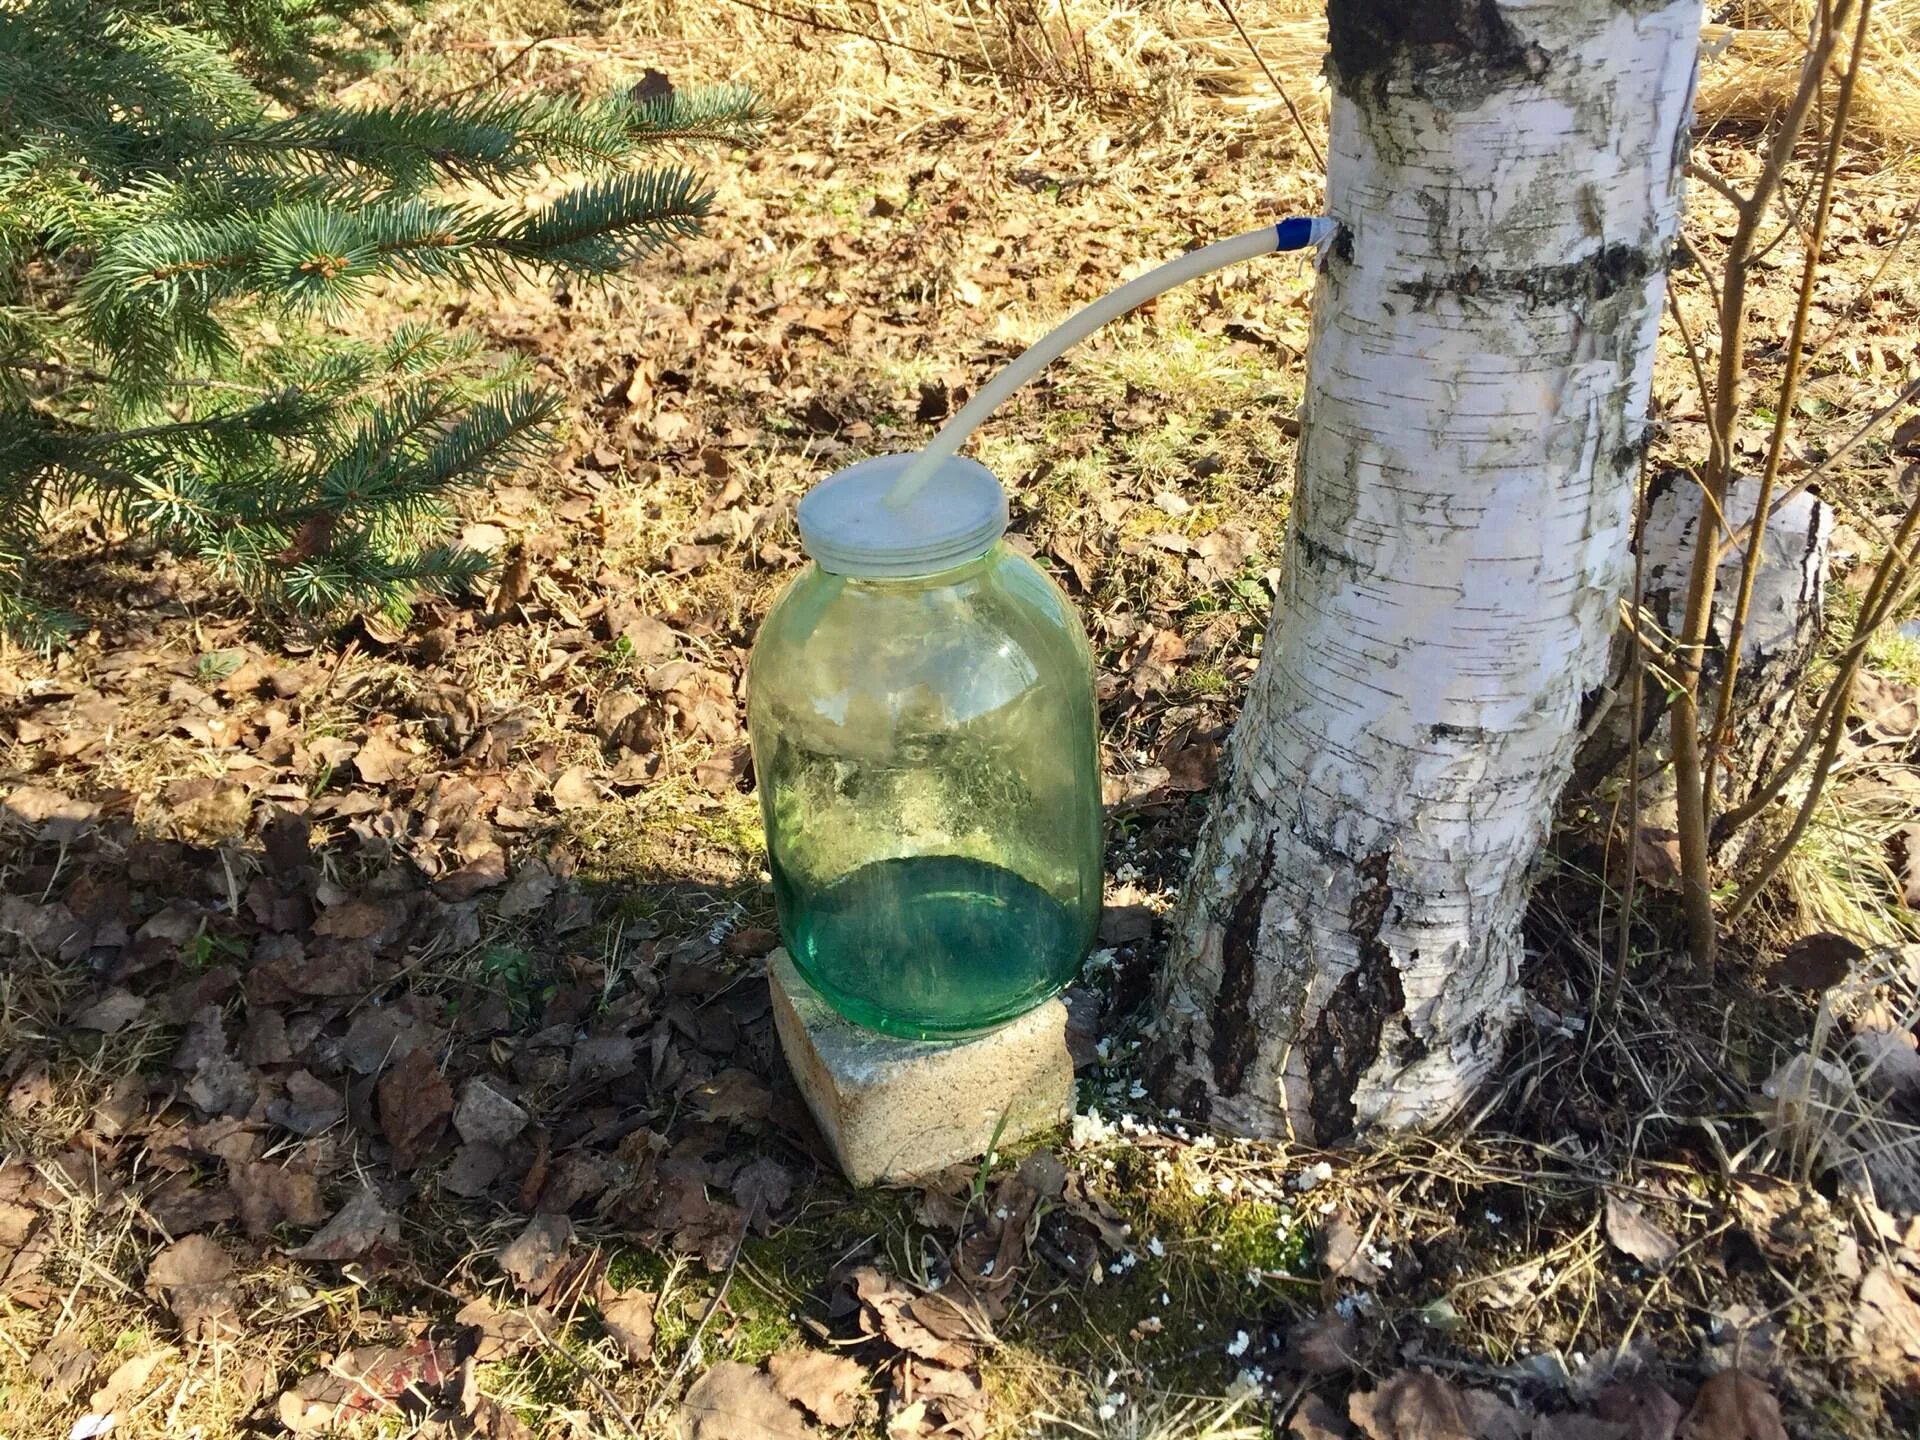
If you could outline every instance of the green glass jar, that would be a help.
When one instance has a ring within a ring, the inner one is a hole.
[[[1007,501],[996,479],[976,462],[953,459],[905,506],[889,507],[884,497],[912,455],[871,459],[830,477],[802,500],[798,520],[811,563],[761,625],[749,669],[749,728],[782,936],[798,970],[838,1012],[867,1027],[914,1038],[958,1037],[995,1027],[1044,1002],[1074,976],[1094,936],[1100,904],[1102,824],[1091,659],[1084,633],[1068,600],[1035,565],[1003,544]]]

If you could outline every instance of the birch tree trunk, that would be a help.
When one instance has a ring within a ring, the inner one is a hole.
[[[1343,227],[1321,269],[1284,584],[1179,913],[1164,989],[1157,1075],[1168,1101],[1223,1130],[1330,1142],[1367,1127],[1436,1123],[1454,1114],[1497,1061],[1520,999],[1521,921],[1530,877],[1572,762],[1583,695],[1602,680],[1629,565],[1629,530],[1669,254],[1677,229],[1701,15],[1699,0],[1328,0],[1333,87],[1327,209]]]

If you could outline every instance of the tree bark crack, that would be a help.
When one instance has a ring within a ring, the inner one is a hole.
[[[1349,905],[1348,928],[1356,947],[1356,963],[1332,989],[1305,1042],[1311,1093],[1308,1106],[1316,1143],[1330,1144],[1349,1135],[1356,1117],[1355,1091],[1377,1058],[1386,1019],[1401,1013],[1406,1005],[1399,973],[1390,948],[1380,937],[1393,906],[1394,894],[1388,879],[1389,854],[1382,849],[1353,867],[1359,884]]]
[[[1221,982],[1212,1011],[1208,1050],[1218,1094],[1230,1096],[1240,1094],[1256,1048],[1258,1032],[1251,1015],[1252,997],[1260,968],[1259,951],[1260,914],[1265,901],[1275,859],[1275,842],[1269,835],[1257,875],[1250,878],[1233,905],[1223,929]]]

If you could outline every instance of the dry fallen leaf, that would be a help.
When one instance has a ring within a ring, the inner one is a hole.
[[[1853,1328],[1853,1343],[1862,1357],[1887,1374],[1914,1378],[1920,1357],[1920,1310],[1893,1271],[1884,1264],[1875,1266],[1862,1278]]]
[[[170,823],[179,836],[197,844],[213,847],[238,835],[247,827],[252,811],[252,799],[244,786],[232,781],[209,781],[203,787],[198,778],[184,783],[192,789],[170,787],[167,795]]]
[[[133,1403],[144,1397],[155,1373],[178,1353],[171,1347],[164,1347],[127,1359],[111,1373],[103,1386],[91,1395],[89,1405],[92,1415],[108,1415],[130,1408]]]
[[[483,1364],[514,1355],[543,1344],[546,1336],[552,1333],[555,1321],[549,1312],[538,1306],[502,1311],[485,1297],[478,1297],[464,1306],[454,1315],[455,1323],[472,1327],[477,1332],[473,1358]]]
[[[1669,1264],[1679,1252],[1679,1244],[1666,1230],[1647,1218],[1639,1204],[1609,1192],[1605,1199],[1605,1226],[1607,1237],[1616,1248],[1644,1265],[1657,1269]]]
[[[116,987],[107,991],[77,1015],[72,1022],[75,1028],[95,1031],[107,1035],[117,1034],[128,1025],[140,1019],[147,1009],[147,1001],[123,988]]]
[[[856,1268],[849,1277],[862,1307],[861,1324],[866,1333],[881,1335],[891,1346],[949,1369],[965,1368],[975,1358],[974,1347],[964,1338],[940,1334],[926,1324],[921,1314],[912,1308],[919,1297],[871,1265]]]
[[[1309,1393],[1289,1418],[1285,1434],[1291,1440],[1348,1440],[1352,1433],[1351,1425],[1329,1402],[1316,1394]]]
[[[471,1144],[506,1145],[521,1133],[531,1119],[528,1111],[508,1097],[497,1084],[483,1077],[475,1076],[466,1082],[452,1117],[453,1126],[464,1142]]]
[[[677,1430],[681,1440],[811,1440],[817,1433],[802,1414],[782,1397],[772,1380],[753,1367],[731,1361],[717,1363],[695,1382],[680,1405]]]
[[[43,839],[63,843],[75,839],[99,817],[101,807],[97,804],[76,799],[56,790],[22,783],[12,788],[0,804],[0,813],[17,822],[38,829]]]
[[[1321,1258],[1330,1275],[1351,1280],[1363,1286],[1376,1285],[1383,1277],[1382,1271],[1366,1256],[1361,1235],[1343,1209],[1330,1216],[1320,1235]]]
[[[544,905],[560,883],[544,861],[532,860],[521,866],[496,902],[496,914],[503,919],[511,919],[535,913]]]
[[[1762,1379],[1741,1370],[1727,1370],[1711,1376],[1701,1388],[1679,1431],[1680,1440],[1788,1440],[1775,1397]]]
[[[371,731],[351,760],[362,781],[374,785],[384,785],[402,777],[413,760],[413,755],[394,740],[394,732],[389,728],[383,727]]]
[[[321,1134],[343,1119],[346,1114],[345,1096],[303,1069],[294,1071],[285,1078],[285,1099],[270,1101],[266,1112],[269,1119],[296,1134],[309,1137]]]
[[[1434,1374],[1401,1369],[1369,1392],[1356,1392],[1349,1398],[1349,1419],[1370,1440],[1525,1440],[1528,1420],[1488,1391],[1462,1391]]]
[[[1851,1048],[1858,1061],[1856,1071],[1863,1087],[1884,1098],[1912,1102],[1920,1098],[1920,1046],[1913,1032],[1881,1009],[1874,1013],[1854,1017]]]
[[[777,1160],[763,1156],[747,1164],[733,1177],[732,1188],[735,1199],[753,1227],[762,1234],[770,1233],[772,1219],[786,1204],[793,1188],[793,1174]]]
[[[228,1178],[246,1234],[263,1238],[287,1224],[306,1229],[321,1224],[328,1216],[321,1199],[318,1178],[312,1169],[270,1161],[253,1161],[229,1166]]]
[[[291,1258],[342,1262],[361,1259],[379,1248],[396,1249],[401,1241],[399,1219],[384,1206],[377,1194],[370,1189],[362,1189],[349,1200],[306,1245],[289,1252]]]
[[[55,1400],[63,1403],[90,1380],[97,1369],[99,1357],[82,1339],[77,1326],[59,1330],[44,1343],[28,1363],[28,1371]]]
[[[565,1252],[572,1239],[573,1227],[567,1216],[548,1214],[534,1217],[518,1236],[498,1253],[500,1268],[515,1280],[526,1291],[537,1298],[544,1293],[565,1263]]]
[[[599,797],[598,789],[594,782],[592,770],[583,765],[574,765],[565,770],[554,782],[551,793],[556,808],[564,812],[588,807],[596,803]]]
[[[507,879],[507,860],[505,852],[496,844],[483,849],[464,865],[442,877],[433,885],[434,893],[445,900],[456,901],[468,900],[482,891],[502,885]]]
[[[723,795],[740,788],[741,783],[751,772],[751,748],[743,742],[723,746],[712,755],[698,762],[694,768],[694,779],[708,794]]]
[[[1896,882],[1896,890],[1902,902],[1908,909],[1920,909],[1920,824],[1908,824],[1900,827],[1889,836],[1886,843],[1887,863]]]
[[[791,1349],[774,1354],[767,1363],[774,1385],[784,1397],[805,1407],[823,1424],[836,1429],[852,1424],[857,1414],[857,1402],[869,1379],[865,1368],[853,1360],[821,1350]]]
[[[1528,1440],[1630,1440],[1629,1432],[1624,1425],[1603,1420],[1593,1416],[1574,1412],[1564,1412],[1556,1414],[1537,1417],[1528,1433]]]
[[[1863,670],[1855,678],[1852,700],[1852,712],[1860,717],[1870,738],[1884,742],[1899,743],[1911,740],[1920,730],[1920,698],[1912,684]]]
[[[1359,1344],[1357,1327],[1353,1321],[1335,1311],[1329,1311],[1295,1324],[1287,1331],[1285,1360],[1291,1367],[1309,1374],[1330,1375],[1353,1369]]]
[[[382,1413],[407,1392],[441,1392],[458,1378],[460,1370],[451,1345],[422,1337],[406,1345],[369,1345],[343,1352],[328,1368],[308,1376],[279,1397],[277,1409],[281,1423],[294,1434],[315,1434],[344,1428],[357,1418]]]
[[[1681,863],[1678,832],[1664,827],[1640,826],[1633,832],[1634,871],[1639,878],[1658,888],[1671,889],[1676,887],[1681,877]]]
[[[1626,1440],[1673,1440],[1685,1413],[1680,1404],[1663,1389],[1650,1381],[1644,1379],[1611,1384],[1593,1396],[1592,1409],[1597,1417],[1623,1426]]]
[[[146,1279],[150,1293],[163,1294],[188,1339],[210,1339],[238,1334],[232,1281],[236,1269],[233,1260],[219,1244],[206,1235],[190,1235],[160,1250],[149,1266]]]
[[[404,1171],[415,1168],[441,1137],[454,1109],[453,1095],[430,1053],[423,1048],[410,1052],[381,1079],[377,1091],[380,1124],[391,1148],[394,1168]]]
[[[602,1325],[631,1362],[643,1363],[652,1357],[655,1327],[654,1313],[657,1297],[651,1292],[628,1291],[602,1301],[600,1307]]]
[[[1865,957],[1866,951],[1855,941],[1833,932],[1817,932],[1799,938],[1785,952],[1768,977],[1775,983],[1799,989],[1822,991],[1838,984],[1846,978],[1852,966]]]

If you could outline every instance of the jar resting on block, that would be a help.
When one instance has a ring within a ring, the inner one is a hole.
[[[952,458],[912,499],[894,508],[884,498],[912,455],[864,460],[821,483],[799,505],[799,530],[812,563],[779,600],[757,635],[749,670],[749,729],[782,937],[796,966],[823,998],[853,1022],[913,1039],[958,1037],[993,1028],[1043,1003],[1074,977],[1095,933],[1102,894],[1102,819],[1090,648],[1069,600],[1039,568],[1003,543],[1008,508],[998,480],[976,462]]]

